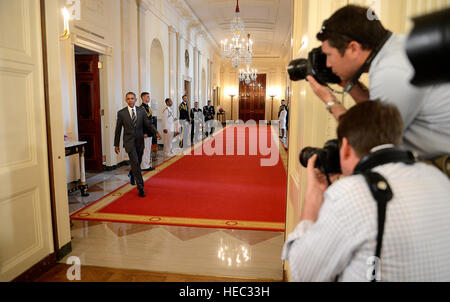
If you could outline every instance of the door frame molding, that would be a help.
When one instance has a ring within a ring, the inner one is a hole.
[[[113,48],[111,45],[91,39],[85,37],[79,34],[73,33],[70,38],[71,50],[71,66],[75,67],[75,45],[89,50],[98,53],[102,67],[99,71],[100,99],[100,108],[101,112],[100,117],[101,121],[102,141],[102,152],[106,157],[106,166],[113,166],[118,164],[116,157],[109,146],[112,146],[113,142],[113,138],[109,128],[106,128],[105,125],[113,124],[116,112],[114,105],[106,100],[114,100],[115,98],[112,72],[113,64]],[[72,95],[75,107],[77,97],[75,86]],[[76,76],[75,68],[72,69],[74,84]],[[75,119],[73,123],[77,124],[79,120]],[[73,113],[77,116],[77,111]]]
[[[52,138],[52,134],[50,122],[50,118],[49,83],[47,55],[47,35],[46,30],[45,7],[45,0],[40,0],[41,41],[43,64],[44,103],[45,111],[45,117],[47,144],[47,148],[49,180],[51,219],[53,235],[53,239],[54,253],[58,253],[59,249],[58,230],[57,224],[56,203],[56,195],[55,190],[53,157]]]

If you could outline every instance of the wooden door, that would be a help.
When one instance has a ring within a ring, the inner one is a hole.
[[[266,88],[266,74],[258,74],[256,82],[251,83],[250,85],[240,82],[239,87],[239,119],[245,122],[249,120],[254,120],[258,122],[265,119],[265,110]]]
[[[77,96],[78,135],[80,141],[86,141],[87,143],[85,150],[85,160],[86,170],[103,171],[102,162],[102,147],[101,128],[100,105],[100,89],[99,85],[98,54],[93,55],[75,55],[76,82]]]
[[[0,129],[0,282],[10,281],[49,255],[54,252],[50,203],[50,193],[45,105],[44,90],[40,8],[39,1],[24,0],[22,1],[0,1],[0,118],[2,125]]]

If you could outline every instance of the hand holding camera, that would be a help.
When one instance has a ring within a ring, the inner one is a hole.
[[[336,98],[335,97],[332,93],[329,88],[320,84],[313,76],[309,75],[306,78],[310,85],[314,93],[326,104],[332,101]]]
[[[336,174],[342,174],[340,163],[339,151],[339,147],[338,140],[334,139],[326,142],[323,149],[310,147],[307,147],[302,150],[299,156],[299,160],[303,167],[307,168],[310,164],[310,160],[314,155],[317,159],[314,160],[314,168],[318,169],[326,178],[329,184],[331,184],[330,176]]]

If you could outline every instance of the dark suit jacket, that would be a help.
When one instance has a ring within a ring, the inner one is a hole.
[[[187,120],[189,122],[190,120],[189,113],[187,105],[187,103],[182,102],[179,106],[179,120]]]
[[[203,113],[205,117],[205,121],[206,121],[214,119],[215,113],[215,111],[214,106],[210,105],[212,106],[204,106],[203,109]]]
[[[118,110],[117,116],[117,120],[115,132],[114,146],[119,148],[120,142],[120,138],[123,126],[124,131],[123,140],[123,145],[127,153],[132,152],[134,145],[138,149],[144,149],[144,129],[148,129],[155,137],[157,132],[157,131],[149,119],[145,110],[140,107],[136,106],[136,113],[137,117],[136,128],[133,127],[131,117],[127,106],[119,111]]]

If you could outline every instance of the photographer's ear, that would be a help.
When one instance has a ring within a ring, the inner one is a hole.
[[[353,147],[349,144],[348,140],[345,136],[342,140],[342,144],[340,150],[340,162],[343,176],[348,176],[352,175],[355,167],[358,163],[360,159],[357,155]]]
[[[341,161],[343,160],[347,160],[352,154],[353,151],[349,143],[347,138],[345,136],[342,140],[341,148],[340,149],[340,153]]]
[[[360,55],[363,49],[362,48],[361,44],[355,41],[352,41],[348,44],[347,49],[352,57],[355,57]]]

